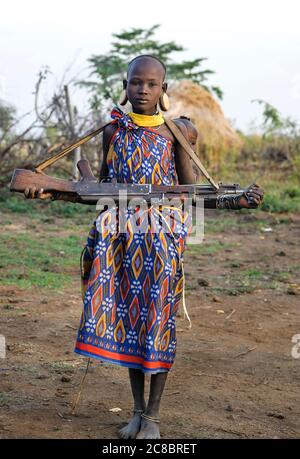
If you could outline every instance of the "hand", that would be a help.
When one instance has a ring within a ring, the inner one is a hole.
[[[52,198],[53,194],[50,192],[44,192],[44,188],[38,189],[35,187],[31,187],[33,188],[26,188],[24,192],[24,196],[28,199],[39,199],[43,200]]]
[[[255,208],[262,204],[264,195],[264,190],[261,188],[256,184],[251,184],[245,192],[241,197],[239,201],[240,206],[243,208]]]

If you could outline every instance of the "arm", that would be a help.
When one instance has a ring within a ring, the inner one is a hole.
[[[108,171],[107,162],[106,163],[108,153],[113,135],[114,135],[117,129],[117,125],[109,125],[104,129],[103,134],[103,155],[102,164],[100,170],[100,178],[108,175]]]

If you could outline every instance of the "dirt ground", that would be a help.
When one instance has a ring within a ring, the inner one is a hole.
[[[185,253],[186,291],[186,303],[193,323],[190,331],[181,311],[177,321],[178,344],[176,361],[168,379],[161,407],[161,438],[187,439],[192,438],[295,438],[300,436],[300,360],[292,357],[292,336],[300,333],[299,304],[299,266],[300,216],[294,215],[282,221],[275,217],[264,215],[264,224],[258,225],[259,215],[235,215],[235,225],[209,232],[203,245],[218,249],[204,252],[190,245]],[[117,431],[131,416],[131,400],[127,370],[93,360],[87,376],[82,396],[75,415],[70,414],[72,403],[78,392],[80,382],[86,367],[86,359],[72,353],[81,311],[79,272],[75,271],[71,285],[62,291],[23,290],[10,286],[0,286],[0,334],[5,336],[7,345],[6,358],[0,360],[0,438],[117,438]]]

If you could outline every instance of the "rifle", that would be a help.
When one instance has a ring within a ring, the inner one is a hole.
[[[81,159],[77,164],[81,177],[80,181],[73,181],[61,179],[49,176],[44,173],[22,169],[16,169],[13,174],[10,186],[10,191],[24,193],[25,189],[35,187],[39,189],[43,188],[44,192],[49,192],[60,195],[60,199],[69,200],[84,204],[96,204],[100,198],[108,197],[118,202],[120,198],[126,196],[127,200],[135,198],[143,199],[147,202],[163,203],[167,199],[169,200],[175,198],[182,200],[190,199],[194,206],[201,198],[204,202],[204,208],[216,208],[217,197],[221,195],[240,195],[248,191],[241,188],[239,184],[224,184],[220,183],[217,190],[210,184],[175,185],[169,186],[163,185],[145,184],[119,183],[114,179],[106,177],[99,181],[93,174],[87,160]]]
[[[46,175],[43,171],[52,164],[88,141],[103,131],[111,122],[89,133],[61,151],[34,167],[33,171],[25,169],[15,169],[9,190],[24,193],[25,189],[34,187],[54,194],[54,199],[57,198],[85,204],[95,204],[101,198],[111,197],[115,202],[126,195],[126,199],[142,198],[148,202],[162,203],[167,199],[178,198],[182,200],[190,199],[194,205],[199,199],[203,199],[205,208],[229,208],[234,209],[238,208],[238,198],[242,193],[247,199],[249,204],[255,207],[252,196],[248,196],[247,189],[242,189],[239,184],[216,184],[174,122],[165,118],[165,122],[179,143],[201,172],[209,182],[209,184],[181,185],[172,186],[148,184],[131,184],[119,183],[114,179],[108,177],[104,178],[99,182],[92,172],[88,160],[80,160],[77,164],[81,177],[79,181],[71,181],[60,179]]]

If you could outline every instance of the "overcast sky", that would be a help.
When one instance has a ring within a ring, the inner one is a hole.
[[[218,85],[224,90],[224,99],[221,104],[226,116],[235,122],[235,126],[245,129],[253,119],[260,120],[261,107],[252,103],[251,99],[263,99],[272,104],[284,115],[300,119],[300,0],[179,0],[122,1],[80,0],[38,0],[5,0],[1,2],[0,19],[0,98],[15,104],[20,115],[33,107],[32,93],[38,72],[43,66],[48,65],[59,80],[66,69],[75,59],[71,74],[82,71],[86,66],[86,59],[93,54],[106,53],[110,49],[111,34],[134,27],[148,28],[156,23],[162,24],[156,36],[161,41],[174,40],[186,48],[184,53],[174,54],[174,58],[187,58],[208,57],[207,67],[217,72],[209,81]]]

